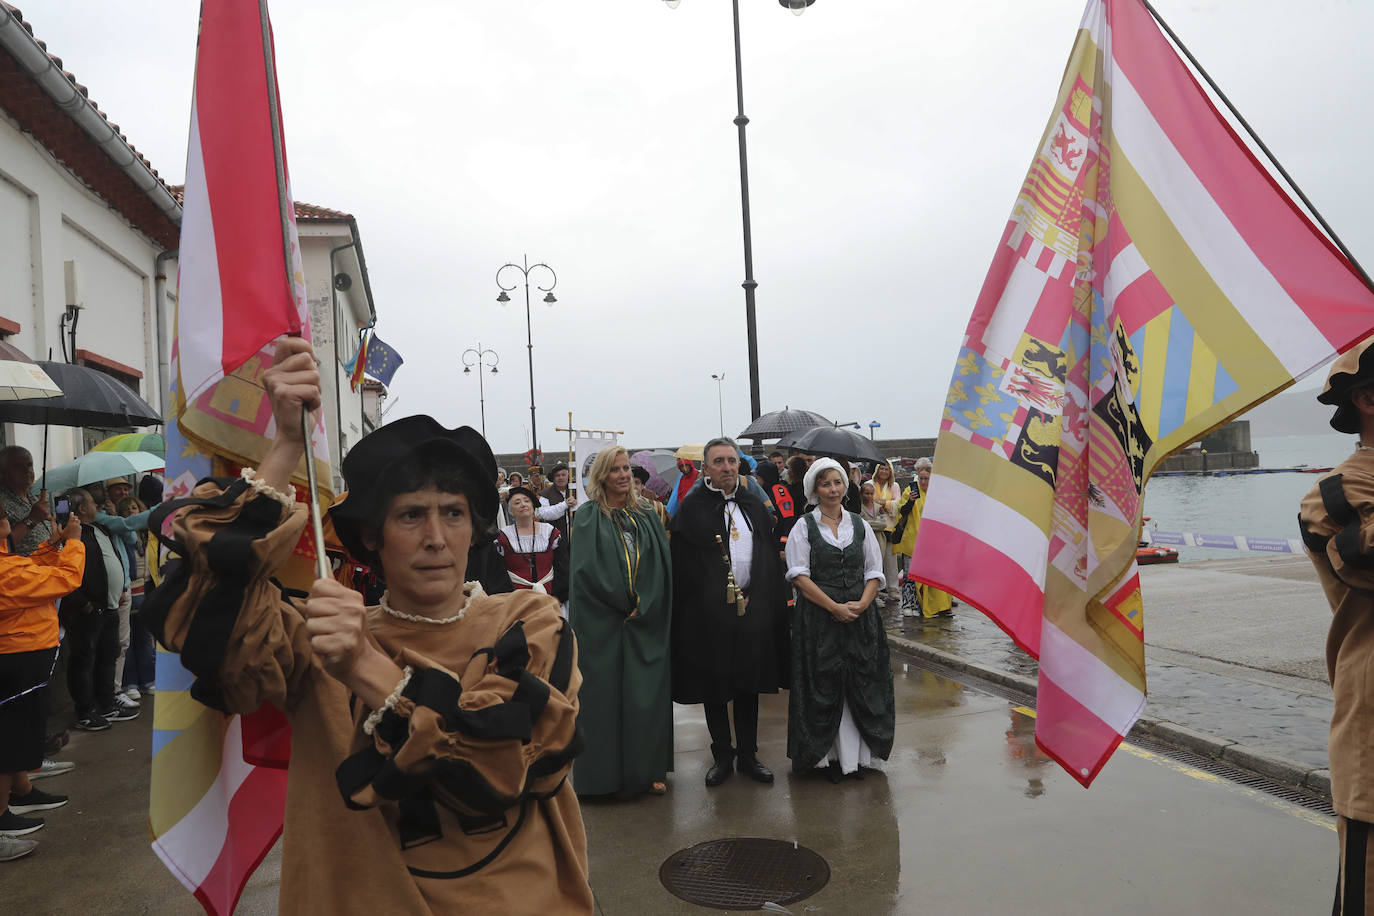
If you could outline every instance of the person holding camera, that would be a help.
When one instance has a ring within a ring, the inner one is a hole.
[[[31,854],[37,844],[26,836],[42,828],[43,820],[24,815],[65,805],[68,798],[34,789],[27,774],[42,765],[46,720],[45,688],[55,665],[60,640],[56,600],[75,590],[81,582],[86,556],[79,519],[69,513],[65,518],[58,514],[62,527],[54,526],[48,542],[27,558],[10,552],[3,546],[12,532],[8,516],[0,512],[0,862]]]

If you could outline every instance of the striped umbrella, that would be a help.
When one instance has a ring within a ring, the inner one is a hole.
[[[90,451],[111,452],[145,452],[165,457],[166,446],[164,436],[159,433],[128,433],[111,436],[92,447]]]

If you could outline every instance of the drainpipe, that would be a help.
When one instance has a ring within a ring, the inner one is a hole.
[[[157,351],[157,373],[159,388],[159,406],[163,414],[164,426],[167,422],[171,411],[170,394],[170,369],[169,354],[164,333],[166,312],[165,307],[166,298],[165,294],[167,278],[165,268],[166,261],[178,258],[178,249],[168,249],[159,253],[155,260],[155,281],[154,298],[155,320],[155,343]]]
[[[335,253],[350,248],[354,248],[362,279],[369,312],[369,319],[367,327],[375,327],[377,316],[363,249],[358,241],[359,235],[356,219],[350,216],[347,221],[350,229],[350,242],[332,249],[330,253],[330,276],[332,311],[337,314],[337,293],[333,285]],[[336,397],[336,421],[340,436],[342,435],[341,404],[341,397]],[[360,397],[359,429],[364,430],[366,425],[364,398]],[[339,342],[335,338],[334,343],[335,370],[336,375],[339,356]]]
[[[350,241],[342,245],[330,249],[329,256],[331,300],[331,322],[338,313],[337,292],[333,279],[336,275],[335,260],[336,254],[353,247],[358,262],[363,281],[363,290],[366,297],[369,310],[369,327],[375,326],[376,314],[362,248],[358,243],[358,232],[356,220],[349,217]],[[342,397],[341,386],[338,381],[338,365],[340,358],[339,341],[336,334],[331,331],[331,337],[333,341],[333,360],[332,370],[335,378],[336,396],[336,433],[338,437],[336,450],[342,462]],[[363,413],[360,405],[360,431],[365,427]]]

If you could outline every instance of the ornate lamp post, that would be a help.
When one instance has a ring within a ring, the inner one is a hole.
[[[558,301],[551,292],[557,281],[556,274],[552,268],[542,262],[530,265],[526,256],[522,256],[523,264],[508,263],[499,268],[496,274],[496,282],[501,291],[496,301],[503,304],[510,301],[508,292],[515,289],[518,283],[513,283],[512,287],[505,287],[501,281],[501,275],[507,268],[512,268],[523,273],[524,281],[527,327],[527,347],[529,362],[529,370],[531,426],[530,430],[533,450],[538,451],[539,447],[535,411],[531,318],[530,313],[530,288],[529,274],[537,268],[543,268],[549,275],[551,281],[548,287],[536,286],[547,295],[541,300],[550,306]]]
[[[752,240],[747,167],[746,126],[749,120],[744,113],[742,81],[742,67],[738,0],[732,0],[734,32],[735,60],[738,112],[733,122],[737,126],[740,164],[745,279],[742,285],[745,292],[748,354],[750,379],[751,421],[761,416],[756,313],[754,292],[758,284],[753,277]],[[800,16],[816,0],[779,0],[779,4]],[[663,0],[669,8],[676,8],[681,0]]]
[[[462,355],[462,360],[465,367],[463,371],[465,375],[471,374],[473,365],[478,367],[479,395],[482,435],[486,437],[485,423],[484,386],[481,368],[489,366],[492,374],[496,374],[499,357],[493,350],[483,349],[479,341],[476,349],[470,348],[464,351]]]

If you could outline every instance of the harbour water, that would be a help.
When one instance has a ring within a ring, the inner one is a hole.
[[[1270,538],[1297,538],[1296,516],[1299,502],[1318,480],[1320,475],[1297,473],[1225,475],[1221,476],[1173,476],[1152,478],[1145,487],[1145,514],[1151,517],[1151,525],[1162,531],[1182,531]],[[1252,438],[1252,447],[1259,455],[1261,468],[1277,468],[1298,466],[1332,467],[1353,453],[1356,437],[1332,433],[1316,435],[1296,435]],[[1180,549],[1180,561],[1257,556],[1250,552],[1189,547]]]

